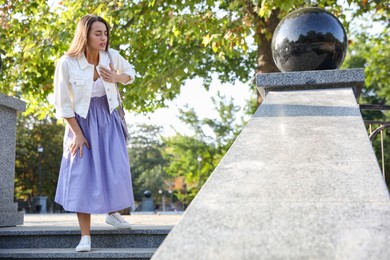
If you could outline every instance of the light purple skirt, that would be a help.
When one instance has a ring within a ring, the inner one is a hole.
[[[89,111],[86,119],[76,115],[76,119],[80,126],[90,146],[90,150],[84,145],[82,158],[79,157],[79,150],[75,156],[70,155],[69,146],[73,139],[73,134],[68,125],[65,131],[63,153],[55,199],[55,202],[63,206],[66,211],[96,214],[111,212],[121,210],[134,205],[132,185],[129,161],[123,132],[119,116],[116,110],[110,115],[109,110],[107,96],[91,99]]]

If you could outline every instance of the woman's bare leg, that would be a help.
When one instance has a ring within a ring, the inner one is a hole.
[[[81,236],[85,236],[86,235],[90,236],[91,217],[91,214],[83,213],[77,213],[77,215],[81,232]]]

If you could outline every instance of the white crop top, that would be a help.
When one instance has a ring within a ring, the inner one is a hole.
[[[104,88],[103,83],[100,77],[93,83],[92,96],[90,97],[101,97],[106,95],[105,89]]]

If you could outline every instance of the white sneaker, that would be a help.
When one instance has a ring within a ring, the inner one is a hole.
[[[126,221],[124,219],[121,215],[120,213],[116,212],[112,214],[106,214],[106,218],[105,221],[106,223],[115,227],[119,229],[127,229],[131,228],[131,225]]]
[[[87,235],[84,236],[83,235],[78,245],[75,249],[78,252],[87,252],[91,251],[91,237]]]

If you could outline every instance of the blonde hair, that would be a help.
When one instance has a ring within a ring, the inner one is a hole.
[[[109,30],[110,28],[108,24],[102,17],[89,14],[82,17],[82,18],[79,22],[76,29],[73,40],[70,47],[66,53],[67,55],[71,57],[78,58],[82,56],[82,55],[85,51],[87,44],[88,39],[88,35],[91,29],[93,23],[97,21],[105,24],[107,31],[107,42],[108,44],[109,42]],[[105,50],[107,51],[108,47],[107,43]]]

